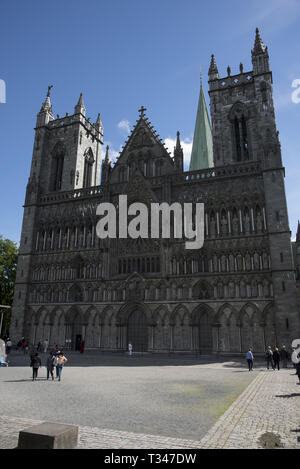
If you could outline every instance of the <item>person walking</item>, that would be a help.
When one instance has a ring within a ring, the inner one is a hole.
[[[133,350],[133,346],[131,342],[129,342],[128,347],[129,354],[131,357]]]
[[[9,337],[8,339],[7,337],[6,346],[6,353],[8,356],[10,352],[12,347],[12,342]]]
[[[35,356],[32,356],[30,366],[31,366],[33,370],[32,381],[36,380],[38,375],[38,370],[40,366],[41,368],[41,360],[37,352],[33,355]]]
[[[50,352],[48,356],[46,365],[47,371],[47,380],[49,379],[49,375],[51,375],[52,379],[53,380],[54,380],[54,376],[53,372],[54,368],[56,365],[57,359],[56,355],[54,355]]]
[[[44,350],[43,349],[44,353],[47,353],[48,347],[48,345],[49,343],[47,339],[45,339],[43,344]]]
[[[17,348],[18,352],[20,352],[22,344],[22,340],[19,340],[17,344]]]
[[[267,369],[269,369],[270,363],[272,368],[274,371],[273,356],[272,350],[270,346],[268,346],[265,356],[266,356],[267,365]]]
[[[280,361],[280,355],[279,351],[277,347],[276,346],[273,352],[273,359],[274,369],[276,369],[276,366],[279,371],[280,369],[279,363]]]
[[[80,353],[83,353],[84,351],[84,347],[85,343],[84,340],[80,340],[80,344],[79,349],[80,349]]]
[[[30,358],[31,358],[35,355],[36,351],[35,346],[32,344],[30,344],[28,348]]]
[[[254,357],[252,351],[252,350],[250,347],[246,355],[246,359],[248,363],[249,372],[253,370],[253,363]]]
[[[62,381],[61,380],[62,369],[66,362],[68,361],[66,357],[60,352],[57,357],[56,365],[56,369],[58,378],[58,381]]]
[[[283,345],[280,351],[280,357],[282,362],[282,366],[283,368],[287,368],[287,364],[289,359],[289,354],[287,350],[286,349],[285,345]]]

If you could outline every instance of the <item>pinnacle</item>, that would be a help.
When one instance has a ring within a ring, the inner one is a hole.
[[[83,96],[81,92],[80,94],[77,105],[75,107],[75,112],[76,114],[80,113],[84,115],[85,115],[86,109],[84,105],[83,98]]]
[[[264,53],[266,49],[266,48],[261,38],[260,33],[258,28],[256,28],[255,44],[254,45],[253,53],[256,54]]]
[[[51,115],[52,113],[52,107],[50,99],[50,91],[53,86],[54,85],[49,85],[48,88],[46,98],[42,105],[40,113],[41,112],[45,112],[45,111],[50,113]]]
[[[214,76],[219,77],[219,74],[217,65],[215,59],[214,54],[212,54],[211,59],[211,61],[208,74],[210,76]]]
[[[82,106],[84,106],[83,100],[83,96],[81,92],[80,95],[77,105],[78,106],[84,107]]]

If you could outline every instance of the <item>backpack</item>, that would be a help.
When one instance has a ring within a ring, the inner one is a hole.
[[[51,360],[52,365],[55,366],[56,366],[57,362],[57,356],[53,355],[52,359]]]

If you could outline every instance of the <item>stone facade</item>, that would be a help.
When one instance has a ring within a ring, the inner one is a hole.
[[[63,347],[68,339],[74,348],[80,339],[84,339],[86,349],[127,350],[129,340],[136,351],[173,351],[209,353],[242,353],[252,346],[256,353],[263,352],[268,345],[290,344],[292,338],[299,337],[299,312],[296,301],[296,285],[284,184],[284,172],[272,98],[272,75],[269,69],[268,51],[257,32],[252,56],[253,70],[245,73],[241,64],[239,74],[232,76],[229,66],[226,77],[221,79],[213,56],[209,71],[209,87],[215,167],[191,172],[183,172],[183,155],[178,132],[173,157],[167,150],[142,109],[139,118],[115,164],[110,164],[108,147],[103,159],[100,186],[100,165],[103,131],[100,115],[94,125],[86,119],[82,95],[72,116],[54,119],[50,99],[50,90],[38,116],[30,177],[27,188],[10,335],[16,340],[25,335],[33,344],[44,338]],[[99,239],[96,235],[96,208],[100,202],[113,202],[117,208],[120,194],[127,194],[128,203],[141,202],[148,206],[153,202],[203,202],[205,207],[205,244],[201,250],[187,250],[182,239]]]

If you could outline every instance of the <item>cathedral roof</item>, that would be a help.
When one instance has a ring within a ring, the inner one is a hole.
[[[194,171],[209,168],[214,166],[213,161],[213,151],[212,136],[210,120],[205,98],[202,83],[201,79],[201,84],[195,128],[192,149],[189,171]]]
[[[131,132],[126,141],[118,158],[115,166],[122,161],[124,157],[127,153],[135,150],[139,150],[144,148],[159,147],[161,156],[166,157],[173,166],[173,161],[170,153],[166,148],[164,143],[154,128],[151,123],[145,115],[146,109],[142,106],[143,107],[139,110],[140,116]]]

